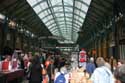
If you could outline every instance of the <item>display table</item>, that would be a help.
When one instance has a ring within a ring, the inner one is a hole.
[[[1,77],[2,79],[2,76],[5,81],[2,83],[19,83],[19,80],[24,77],[24,70],[20,69],[16,70],[8,71],[4,71],[0,72],[0,75],[2,75]],[[0,81],[0,83],[1,83],[1,82]]]
[[[4,74],[0,74],[0,83],[5,83],[5,75]]]

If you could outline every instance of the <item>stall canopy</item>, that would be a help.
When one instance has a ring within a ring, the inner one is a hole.
[[[91,2],[91,0],[27,0],[27,1],[41,20],[41,22],[43,22],[49,30],[54,36],[57,36],[64,39],[64,41],[58,41],[61,43],[75,43],[77,40],[78,36],[78,32],[82,26],[84,22],[84,20],[86,16],[89,6]]]

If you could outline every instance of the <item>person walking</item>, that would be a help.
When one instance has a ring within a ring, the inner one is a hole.
[[[34,56],[31,64],[30,76],[29,79],[29,83],[41,83],[42,81],[42,74],[41,73],[42,69],[41,65],[38,54],[34,54],[36,55]]]
[[[105,66],[105,62],[103,58],[102,57],[98,57],[96,61],[98,68],[96,68],[90,79],[92,80],[92,83],[114,83],[113,76],[112,72],[111,71],[108,67]]]

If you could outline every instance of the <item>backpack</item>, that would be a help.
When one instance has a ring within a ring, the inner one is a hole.
[[[66,83],[66,78],[65,80],[64,74],[61,73],[56,79],[54,83]]]

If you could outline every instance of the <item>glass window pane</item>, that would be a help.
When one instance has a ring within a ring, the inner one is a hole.
[[[91,0],[75,0],[75,5],[72,9],[73,3],[74,0],[63,0],[63,1],[61,0],[49,0],[49,5],[52,6],[52,7],[54,11],[52,12],[51,12],[49,7],[48,9],[48,5],[46,0],[45,0],[42,2],[41,2],[42,0],[27,0],[29,4],[33,7],[34,10],[45,24],[52,33],[54,35],[62,36],[66,38],[66,39],[70,39],[66,41],[63,42],[67,43],[65,42],[71,42],[76,41],[76,40],[78,36],[77,32],[81,29],[80,28],[82,25],[84,21],[85,15],[86,17],[86,13],[88,10],[88,6],[90,4]],[[62,35],[59,33],[59,29],[61,30],[62,34]],[[62,2],[64,1],[64,10],[63,11],[63,4]],[[71,34],[73,34],[73,39],[71,38]],[[37,3],[39,4],[34,6],[32,5],[37,4]],[[73,12],[73,8],[75,8],[74,11],[74,12]],[[64,11],[65,10],[65,17],[64,15]],[[74,13],[74,20],[73,17],[73,13]],[[51,14],[56,14],[52,16]],[[80,2],[83,1],[82,3]],[[72,39],[73,41],[70,40]],[[87,3],[88,5],[86,5]]]
[[[54,31],[58,31],[58,28],[56,26],[50,29],[52,31],[56,30]]]
[[[66,26],[64,25],[60,25],[60,28],[64,28]]]
[[[65,18],[71,19],[73,18],[68,16]]]
[[[50,15],[46,17],[50,20],[53,19],[52,15]]]
[[[64,24],[65,26],[65,22],[62,21],[62,22],[57,23],[60,25]]]
[[[46,18],[44,19],[43,20],[44,23],[49,20]]]
[[[45,12],[41,12],[39,15],[39,16],[41,19],[49,14],[48,13],[47,11],[43,11]]]
[[[59,35],[58,31],[52,31],[52,34],[55,35]]]
[[[66,5],[70,5],[73,6],[73,0],[64,0],[64,4]]]
[[[75,8],[76,6],[79,10],[81,8],[82,4],[81,2],[77,1],[75,1]]]
[[[78,15],[79,15],[80,11],[76,10],[73,12]]]
[[[47,16],[49,14],[48,11],[44,11],[43,13],[45,14],[42,15]]]
[[[51,26],[47,29],[52,30],[50,29],[55,29],[56,26]]]
[[[65,12],[73,12],[73,8],[69,7],[65,7]]]
[[[88,7],[85,5],[83,3],[80,9],[86,12],[88,11]]]
[[[55,23],[51,25],[49,29],[57,26],[56,25]]]
[[[83,20],[85,19],[80,18],[76,20],[81,21],[79,22],[83,23]]]
[[[37,14],[39,12],[43,9],[41,9],[40,6],[36,6],[33,8]]]
[[[72,19],[68,18],[66,18],[66,21],[70,21],[71,23]]]
[[[61,5],[62,4],[62,0],[51,0],[52,5],[56,5],[60,4]]]
[[[72,22],[66,22],[66,24],[68,24],[72,25]]]
[[[27,0],[28,3],[32,6],[36,4],[38,2],[35,0]]]
[[[72,17],[72,13],[65,13],[65,16],[68,17]]]
[[[74,18],[77,19],[80,17],[76,15],[75,16],[74,14]]]
[[[92,0],[81,0],[84,2],[88,4],[89,5],[90,5],[91,1]]]
[[[54,21],[53,20],[48,22],[45,24],[48,26],[54,24]]]
[[[46,1],[40,4],[40,5],[43,10],[47,8],[48,8],[47,2]]]
[[[60,9],[63,10],[63,7],[61,5],[60,7],[56,7],[52,8],[54,9],[54,12],[58,12]]]
[[[86,15],[82,12],[81,11],[79,15],[84,18],[85,18]]]
[[[56,13],[55,16],[58,17],[64,16],[64,14],[62,13]]]
[[[80,28],[80,25],[79,25],[75,23],[72,24],[78,28]]]
[[[80,22],[76,21],[74,22],[80,25],[82,25]]]
[[[58,21],[64,21],[64,18],[57,18]]]
[[[42,19],[44,16],[43,12],[42,14],[41,12],[38,16]]]

